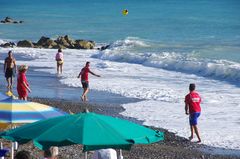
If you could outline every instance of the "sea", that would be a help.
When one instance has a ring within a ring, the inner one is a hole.
[[[197,90],[202,98],[202,112],[198,122],[202,143],[215,148],[233,150],[240,156],[240,46],[240,0],[234,0],[125,0],[13,0],[0,0],[0,20],[8,16],[16,20],[24,20],[23,24],[0,24],[0,44],[11,41],[15,42],[26,39],[37,42],[42,35],[55,39],[59,36],[68,35],[74,39],[83,39],[96,41],[96,48],[106,45],[110,45],[108,49],[101,51],[96,49],[90,50],[84,50],[64,49],[64,72],[61,76],[57,76],[54,58],[57,50],[53,49],[20,48],[16,47],[11,49],[17,58],[17,64],[27,64],[34,72],[34,77],[40,93],[54,98],[59,97],[80,100],[81,88],[81,83],[76,77],[86,61],[91,61],[91,71],[101,75],[101,78],[90,76],[90,87],[92,91],[98,92],[95,97],[105,99],[101,102],[115,101],[127,109],[121,114],[144,121],[144,125],[166,128],[177,135],[187,138],[190,134],[188,119],[184,110],[184,98],[188,91],[189,83],[195,83]],[[47,85],[49,90],[61,88],[68,89],[74,89],[76,93],[65,93],[70,91],[62,92],[40,91]],[[0,48],[0,61],[2,64],[10,48]],[[53,83],[41,82],[45,79],[53,79]],[[127,16],[121,13],[125,9],[129,10]],[[5,82],[2,76],[1,83]]]

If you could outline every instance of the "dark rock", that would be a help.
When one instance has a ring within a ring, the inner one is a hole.
[[[16,21],[9,17],[7,17],[3,20],[1,20],[1,23],[13,23],[14,24],[23,23],[23,21]]]
[[[78,49],[93,49],[95,45],[95,43],[91,41],[83,40],[76,40],[75,48]]]
[[[9,23],[13,23],[14,22],[12,18],[8,17],[6,17],[5,20],[5,22]]]
[[[65,37],[60,36],[60,37],[57,38],[57,40],[55,40],[56,43],[61,45],[67,48],[69,48],[71,46],[65,38]]]
[[[6,48],[13,47],[15,46],[15,43],[11,42],[7,42],[9,43],[1,44],[0,47],[2,47]]]
[[[41,46],[45,45],[48,40],[50,40],[50,38],[42,36],[38,42],[37,41],[37,45]]]
[[[67,42],[69,44],[69,48],[75,48],[76,41],[72,39],[67,35],[65,35],[64,38]]]
[[[108,49],[110,46],[111,45],[105,45],[107,46],[103,46],[99,49],[102,50],[100,51]]]
[[[60,49],[66,49],[66,47],[60,44],[58,44],[56,45],[51,48],[56,49],[62,48]]]
[[[44,43],[43,47],[46,48],[53,48],[53,47],[58,45],[54,40],[50,39],[49,39]]]
[[[32,47],[30,48],[34,47],[33,43],[31,41],[27,40],[22,40],[24,41],[19,41],[17,44],[18,47]]]
[[[23,23],[25,21],[19,21],[19,23]]]

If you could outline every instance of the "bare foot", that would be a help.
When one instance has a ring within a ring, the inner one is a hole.
[[[190,142],[193,138],[193,136],[190,136],[189,138]]]
[[[70,110],[69,110],[69,114],[75,114]]]
[[[82,96],[81,95],[81,100],[84,101],[84,97]]]

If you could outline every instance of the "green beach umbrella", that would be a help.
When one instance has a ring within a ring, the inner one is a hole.
[[[83,151],[95,150],[100,149],[109,148],[122,149],[129,150],[133,144],[147,144],[160,141],[164,139],[163,133],[145,127],[128,121],[117,118],[112,117],[93,113],[86,112],[72,115],[67,115],[48,119],[25,125],[12,130],[7,131],[0,134],[0,137],[10,140],[19,142],[20,144],[28,142],[32,140],[35,146],[41,149],[47,149],[51,146],[63,146],[75,144],[83,144]]]

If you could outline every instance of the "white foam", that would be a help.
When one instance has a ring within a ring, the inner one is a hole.
[[[224,60],[212,60],[197,58],[194,56],[194,52],[191,54],[187,54],[172,52],[150,52],[146,53],[145,47],[150,48],[154,47],[154,43],[149,42],[142,39],[136,38],[130,38],[130,37],[123,40],[119,40],[114,43],[110,45],[109,49],[103,51],[93,56],[103,60],[108,60],[120,62],[126,62],[130,63],[141,64],[147,66],[166,69],[166,70],[181,71],[179,72],[193,73],[204,76],[218,78],[222,80],[235,81],[240,81],[240,63]],[[141,51],[145,51],[142,54]]]
[[[95,58],[91,55],[98,54],[98,50],[76,50],[64,49],[64,73],[60,79],[60,82],[68,86],[81,87],[80,81],[77,76],[86,61],[90,61],[92,71],[103,76],[100,78],[90,75],[90,88],[93,89],[115,93],[128,97],[133,97],[145,100],[137,103],[131,103],[123,105],[126,109],[123,115],[134,117],[144,121],[144,124],[163,127],[177,133],[179,135],[185,137],[189,136],[188,120],[184,112],[184,97],[188,92],[188,87],[189,83],[193,82],[197,84],[197,88],[203,98],[202,109],[203,111],[199,121],[199,125],[202,137],[204,143],[208,145],[226,148],[240,149],[240,119],[238,114],[240,107],[240,89],[223,81],[217,81],[192,74],[188,74],[151,67],[146,67],[140,64],[135,64],[120,62],[122,63]],[[57,50],[46,49],[12,48],[14,54],[18,54],[34,59],[31,61],[21,61],[17,60],[17,64],[26,64],[37,67],[36,71],[44,71],[52,74],[56,74],[55,61],[55,55]],[[7,52],[9,49],[0,48],[0,53]]]

